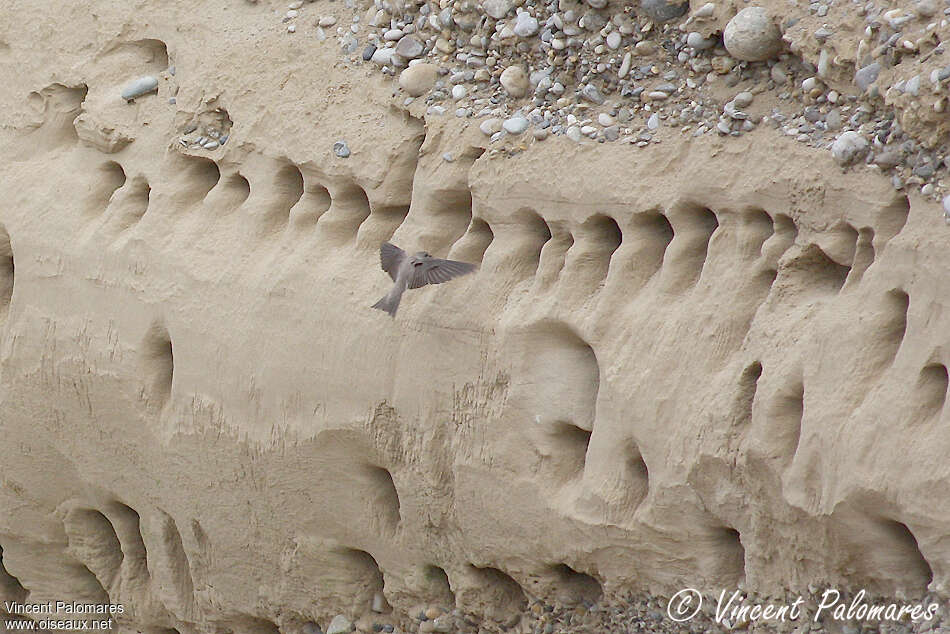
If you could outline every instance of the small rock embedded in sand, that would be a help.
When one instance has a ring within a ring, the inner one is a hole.
[[[739,93],[734,97],[733,102],[735,106],[739,108],[743,108],[747,107],[753,103],[754,97],[753,93],[746,91],[744,91]]]
[[[665,0],[640,0],[640,6],[644,13],[653,20],[659,23],[665,22],[672,20],[685,14],[689,7],[689,2],[676,2]]]
[[[854,81],[862,93],[864,92],[876,81],[881,69],[881,64],[877,62],[875,62],[863,67],[855,72]]]
[[[687,45],[697,50],[703,50],[714,47],[716,43],[716,38],[705,38],[698,32],[689,32],[687,36]]]
[[[153,76],[143,76],[125,85],[122,90],[121,97],[127,101],[131,101],[140,96],[157,91],[158,85],[158,79]]]
[[[370,58],[372,62],[380,66],[388,66],[392,64],[392,59],[395,52],[393,48],[377,48]]]
[[[399,84],[410,96],[417,97],[422,95],[429,91],[436,82],[438,75],[438,68],[435,64],[422,63],[420,64],[415,64],[402,71],[399,78]]]
[[[519,37],[524,38],[530,37],[534,35],[538,32],[539,26],[538,20],[526,12],[520,12],[517,17],[512,31]]]
[[[581,89],[580,93],[583,98],[597,105],[602,105],[605,101],[605,99],[593,84],[587,84]]]
[[[351,622],[343,615],[336,615],[331,621],[326,631],[326,634],[347,634],[352,630],[353,626]]]
[[[727,24],[723,32],[723,38],[724,46],[731,56],[743,61],[764,61],[778,54],[782,47],[782,34],[773,21],[767,10],[761,7],[747,7],[738,12]]]
[[[382,592],[376,592],[374,595],[371,608],[373,612],[382,613],[386,611],[387,603],[384,596]]]
[[[414,59],[422,55],[424,48],[423,44],[418,39],[411,35],[404,35],[397,43],[395,49],[395,53],[406,59]]]
[[[511,3],[507,0],[485,0],[482,6],[486,14],[495,19],[500,19],[506,16],[511,9]]]
[[[333,150],[336,156],[340,158],[348,158],[351,154],[349,149],[345,141],[339,141],[333,144]]]
[[[860,133],[853,131],[848,131],[841,134],[834,142],[831,148],[832,155],[839,165],[846,166],[854,162],[862,157],[867,153],[869,145],[867,141]]]
[[[692,17],[697,19],[702,18],[706,18],[711,17],[714,13],[716,8],[715,4],[711,2],[707,2],[694,12]]]
[[[515,135],[521,134],[528,128],[529,124],[528,120],[524,117],[520,115],[517,115],[506,120],[503,125],[504,130],[510,134]]]
[[[481,122],[479,126],[480,131],[487,136],[490,136],[502,130],[503,126],[503,120],[496,118],[488,118]]]
[[[943,198],[942,202],[942,206],[944,211],[945,219],[949,225],[950,223],[950,195],[948,195]]]
[[[522,66],[518,65],[513,65],[508,67],[501,73],[500,80],[501,85],[510,96],[517,98],[523,97],[527,92],[529,85],[529,79]]]

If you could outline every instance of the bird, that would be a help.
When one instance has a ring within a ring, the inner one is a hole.
[[[388,242],[383,242],[380,248],[380,260],[382,269],[395,281],[392,289],[372,307],[386,312],[394,318],[404,290],[418,288],[430,284],[440,284],[473,271],[478,267],[474,264],[452,260],[436,258],[424,251],[420,251],[410,256],[402,249]]]

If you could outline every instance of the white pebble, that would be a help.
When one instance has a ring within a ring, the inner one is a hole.
[[[529,124],[528,120],[524,116],[517,115],[506,120],[503,125],[504,130],[510,134],[517,135],[523,133],[528,128]]]

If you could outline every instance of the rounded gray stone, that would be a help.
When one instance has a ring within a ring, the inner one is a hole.
[[[530,37],[534,35],[538,32],[539,26],[538,20],[526,12],[518,13],[513,30],[513,32],[518,36],[524,38]]]
[[[506,16],[511,9],[512,6],[509,0],[485,0],[482,6],[483,9],[486,14],[495,19],[500,19]]]
[[[738,12],[727,24],[723,32],[723,40],[725,48],[734,58],[745,61],[764,61],[777,55],[782,50],[782,34],[772,19],[767,10],[761,7],[747,7]]]
[[[855,74],[854,81],[861,92],[865,92],[876,80],[881,70],[881,64],[877,62],[874,62],[859,69]]]
[[[704,50],[712,47],[716,44],[716,40],[713,38],[705,38],[698,32],[689,32],[687,36],[687,45],[697,50]]]
[[[657,22],[666,22],[679,17],[685,14],[689,7],[689,2],[676,2],[665,0],[640,0],[640,7],[643,12],[652,19]]]
[[[395,53],[406,59],[414,59],[422,55],[424,48],[423,44],[418,39],[411,35],[404,35],[397,43],[395,49]]]
[[[868,142],[860,133],[853,131],[847,131],[839,135],[832,145],[831,150],[833,157],[839,165],[846,166],[858,160],[867,153],[869,146]]]
[[[510,134],[515,135],[521,134],[528,128],[529,124],[528,120],[524,116],[517,115],[506,120],[503,124],[503,129]]]
[[[140,96],[157,90],[158,86],[158,79],[153,76],[143,76],[125,85],[122,90],[121,97],[127,101],[131,101]]]

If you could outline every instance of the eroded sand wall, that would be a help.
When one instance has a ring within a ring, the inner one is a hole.
[[[195,9],[147,6],[147,16],[64,7],[4,31],[5,120],[0,215],[3,457],[0,528],[4,599],[110,601],[128,606],[126,624],[182,629],[198,623],[260,632],[366,609],[379,589],[397,609],[434,601],[502,620],[529,596],[568,601],[633,589],[672,592],[688,582],[775,590],[821,582],[870,587],[882,592],[946,590],[950,544],[946,538],[950,436],[946,434],[948,250],[931,208],[867,175],[843,174],[827,157],[756,131],[737,144],[709,138],[656,145],[634,155],[619,146],[584,147],[559,139],[512,158],[490,157],[477,130],[395,107],[388,80],[342,67],[291,39],[277,40],[265,61],[248,45],[256,15],[238,3],[212,2]],[[368,307],[388,286],[378,262],[378,244],[391,237],[395,244],[481,264],[478,274],[407,294],[396,320]],[[176,139],[193,115],[218,116],[225,109],[232,138],[216,152],[182,150]],[[158,94],[124,104],[118,86],[145,70],[163,74]],[[340,160],[330,149],[344,138],[353,156]],[[55,32],[56,46],[27,46]]]

